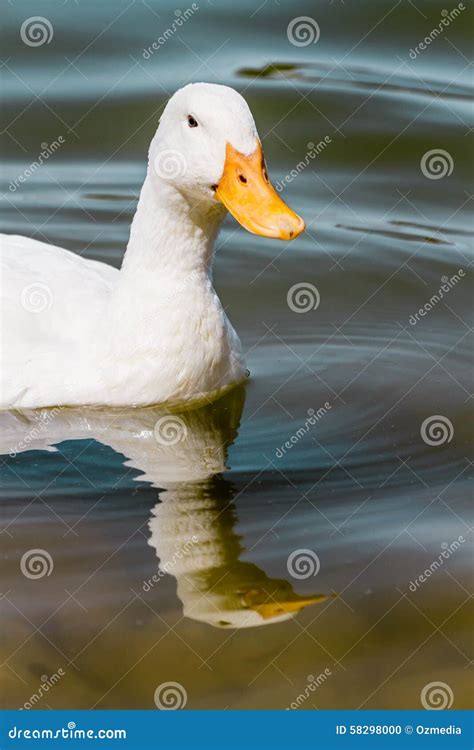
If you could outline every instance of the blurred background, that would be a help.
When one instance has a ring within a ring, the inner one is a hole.
[[[290,245],[251,236],[227,218],[218,243],[214,279],[225,308],[242,340],[251,376],[244,393],[193,416],[182,415],[193,443],[164,451],[151,440],[156,413],[125,414],[112,430],[97,413],[51,419],[32,450],[12,450],[26,429],[18,415],[6,416],[8,436],[2,461],[6,598],[1,603],[7,633],[2,646],[8,708],[24,705],[46,677],[66,671],[36,708],[155,708],[158,687],[178,682],[189,708],[326,708],[420,708],[424,687],[440,682],[448,706],[467,708],[472,644],[469,595],[472,384],[472,257],[472,5],[416,0],[324,0],[317,2],[211,0],[180,6],[154,0],[9,0],[3,7],[0,217],[3,232],[28,235],[119,267],[146,167],[147,149],[169,95],[190,81],[210,81],[235,87],[250,104],[263,144],[270,175],[290,205],[307,220],[308,231]],[[20,558],[30,548],[47,550],[55,570],[37,581],[19,574]],[[173,556],[205,528],[208,534],[191,544],[178,564]],[[173,565],[147,590],[146,582],[170,559]],[[296,572],[289,561],[299,552],[308,563]]]

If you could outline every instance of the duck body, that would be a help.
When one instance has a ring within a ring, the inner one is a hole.
[[[120,270],[30,238],[0,234],[0,290],[1,342],[0,409],[31,408],[65,405],[144,406],[154,404],[172,405],[218,397],[223,391],[242,382],[247,377],[240,342],[212,285],[212,264],[216,239],[227,207],[249,231],[288,240],[304,229],[304,222],[283,203],[269,183],[255,125],[248,106],[238,93],[227,87],[208,84],[191,84],[178,91],[168,102],[150,146],[147,172],[131,228],[129,240]]]
[[[186,270],[173,267],[173,272],[140,273],[131,283],[124,283],[122,272],[106,264],[85,259],[69,251],[23,237],[2,235],[0,239],[2,268],[8,277],[8,291],[1,299],[2,337],[2,368],[0,392],[0,408],[34,408],[40,406],[73,405],[141,406],[164,403],[169,405],[217,396],[224,390],[243,381],[246,376],[239,339],[225,313],[208,274],[202,267]],[[131,267],[126,273],[135,274]]]

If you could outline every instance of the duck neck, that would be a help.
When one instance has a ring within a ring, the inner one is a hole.
[[[150,280],[162,280],[169,285],[174,279],[178,282],[191,275],[201,274],[210,277],[215,243],[224,212],[221,205],[205,205],[180,192],[166,181],[158,178],[149,171],[142,188],[136,212],[132,223],[130,237],[120,273],[119,287],[124,288],[131,286],[136,289],[136,283],[147,286]]]

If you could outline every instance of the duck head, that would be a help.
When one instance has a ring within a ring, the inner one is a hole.
[[[305,222],[281,200],[269,181],[262,148],[251,112],[245,100],[232,88],[215,84],[195,83],[178,90],[169,101],[161,117],[159,127],[150,147],[149,171],[157,189],[163,189],[164,184],[175,189],[194,206],[199,206],[205,215],[211,212],[218,213],[223,218],[226,208],[243,227],[254,234],[285,240],[294,239],[305,229]]]

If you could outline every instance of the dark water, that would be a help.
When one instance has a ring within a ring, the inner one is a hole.
[[[231,84],[244,94],[254,112],[273,180],[283,182],[285,199],[308,221],[308,231],[290,246],[251,236],[228,219],[220,238],[215,271],[217,287],[248,354],[249,384],[212,406],[173,416],[181,431],[179,441],[162,445],[155,436],[157,409],[129,412],[71,411],[2,414],[3,601],[2,669],[4,705],[20,707],[38,691],[43,679],[59,673],[61,679],[37,700],[36,708],[155,708],[154,691],[166,682],[177,682],[189,708],[284,708],[298,700],[300,708],[419,708],[423,687],[435,681],[455,708],[467,708],[472,639],[469,608],[471,495],[471,241],[472,233],[470,5],[420,54],[409,55],[452,8],[437,2],[291,3],[205,2],[148,58],[142,54],[178,17],[169,2],[43,2],[6,3],[1,90],[3,94],[1,230],[35,237],[119,266],[144,172],[147,148],[168,95],[188,81],[205,80]],[[55,30],[51,42],[34,48],[21,42],[19,28],[32,15],[46,16]],[[297,47],[287,39],[287,25],[297,16],[311,16],[319,23],[319,42]],[[21,558],[32,548],[48,552],[48,575],[32,579],[20,573]],[[61,137],[65,142],[31,177],[11,188],[43,148]],[[314,308],[302,313],[307,297],[288,305],[287,296],[294,284],[308,285]],[[442,178],[422,171],[432,149],[442,150]],[[292,568],[291,559],[309,549],[308,568]],[[326,146],[308,158],[308,143],[319,144],[327,136]]]

